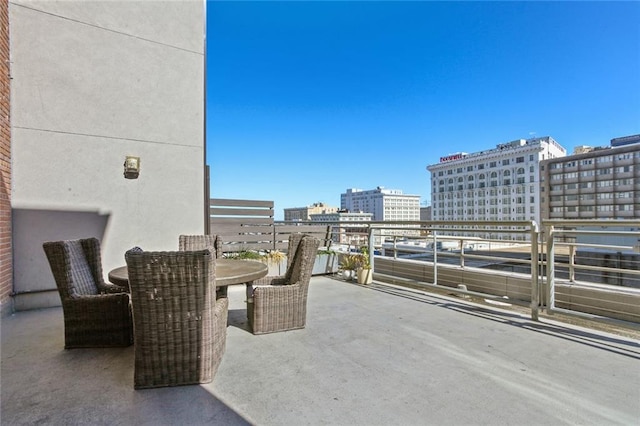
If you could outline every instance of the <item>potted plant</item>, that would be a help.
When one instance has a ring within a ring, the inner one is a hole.
[[[347,254],[342,257],[340,264],[340,269],[345,280],[350,280],[354,278],[354,274],[358,266],[358,255],[352,254]]]
[[[367,247],[363,246],[360,253],[357,256],[357,261],[358,265],[357,270],[357,280],[358,284],[372,284],[373,272],[371,266],[369,255],[369,251]]]
[[[254,260],[264,263],[269,267],[269,271],[268,275],[275,276],[282,275],[286,269],[286,255],[278,250],[274,250],[265,252],[260,252],[252,250],[244,250],[237,252],[228,254],[227,257],[231,259]]]
[[[338,260],[338,253],[332,250],[328,249],[321,249],[317,252],[314,266],[312,271],[312,275],[316,275],[331,274],[337,272],[339,267]]]
[[[278,250],[272,250],[262,255],[262,261],[267,264],[270,270],[269,275],[279,276],[284,274],[284,271],[286,271],[287,259],[287,255]]]

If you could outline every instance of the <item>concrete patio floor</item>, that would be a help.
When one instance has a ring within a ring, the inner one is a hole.
[[[547,320],[536,322],[516,312],[472,304],[460,298],[436,295],[377,283],[364,287],[327,277],[313,277],[310,288],[307,329],[254,337],[247,329],[243,286],[229,288],[230,305],[227,349],[220,368],[212,384],[134,391],[133,386],[133,348],[63,350],[63,318],[61,308],[16,313],[2,320],[0,424],[5,425],[205,425],[463,425],[478,424],[559,425],[640,424],[640,340]]]

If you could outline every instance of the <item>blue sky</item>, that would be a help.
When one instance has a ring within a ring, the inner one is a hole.
[[[211,169],[211,197],[274,200],[277,220],[283,217],[282,209],[320,202],[339,207],[340,195],[348,188],[372,189],[380,186],[420,195],[425,202],[430,198],[430,176],[425,167],[452,153],[480,151],[511,140],[550,135],[570,152],[578,145],[607,146],[611,138],[640,133],[640,2],[235,2],[207,1],[207,161]]]

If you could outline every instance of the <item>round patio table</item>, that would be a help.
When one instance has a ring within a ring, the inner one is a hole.
[[[255,280],[266,276],[268,272],[268,267],[264,263],[250,260],[244,260],[226,259],[216,259],[216,287],[220,287],[220,293],[226,297],[228,285],[243,284],[248,284]],[[122,266],[111,270],[108,274],[108,278],[111,283],[129,289],[128,271],[126,266]]]

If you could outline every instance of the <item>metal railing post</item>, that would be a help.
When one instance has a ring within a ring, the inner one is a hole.
[[[393,240],[393,257],[395,261],[397,258],[397,237],[398,236],[394,235]]]
[[[374,271],[374,255],[375,247],[374,243],[375,235],[375,231],[373,227],[369,226],[368,239],[369,237],[368,243],[369,257],[369,261],[371,268],[372,271]]]
[[[530,237],[531,245],[531,265],[530,267],[532,283],[531,296],[531,316],[532,320],[537,321],[539,316],[540,295],[539,280],[539,260],[538,245],[539,231],[534,221],[531,226],[531,233]]]
[[[554,226],[552,225],[548,227],[547,238],[547,254],[546,258],[547,274],[547,297],[548,303],[547,310],[548,314],[552,314],[555,306],[555,262],[554,258],[555,246]]]
[[[575,264],[576,246],[572,244],[572,245],[569,246],[569,281],[571,282],[575,282]]]
[[[436,284],[436,286],[438,281],[437,278],[437,231],[433,230],[433,272],[434,284]]]

